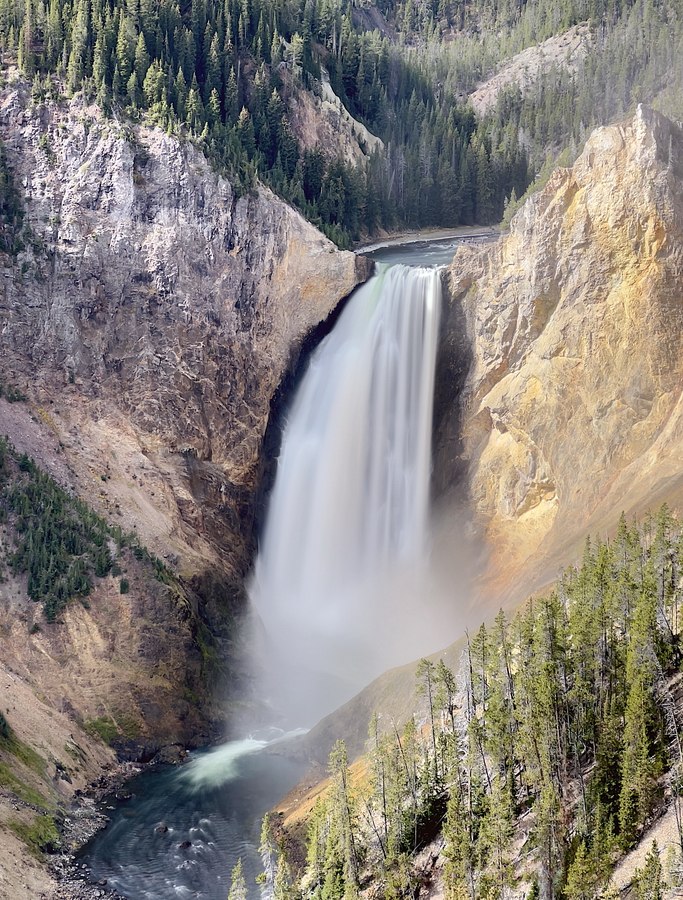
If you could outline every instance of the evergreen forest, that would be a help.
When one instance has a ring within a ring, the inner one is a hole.
[[[417,714],[401,725],[372,719],[366,760],[350,769],[344,744],[338,741],[329,758],[330,783],[309,818],[305,863],[295,874],[269,821],[265,823],[261,850],[276,899],[349,900],[370,884],[386,900],[416,896],[430,860],[415,855],[433,840],[445,857],[444,880],[447,900],[505,897],[515,887],[528,896],[582,900],[611,896],[607,882],[617,860],[638,841],[666,804],[673,805],[677,827],[676,848],[665,871],[655,846],[634,881],[637,898],[657,900],[665,883],[680,886],[683,880],[683,775],[680,630],[683,529],[665,506],[637,527],[622,518],[613,541],[587,541],[581,564],[564,572],[552,594],[530,600],[512,619],[503,612],[467,639],[456,672],[442,660],[421,660],[416,671]]]
[[[153,556],[139,543],[136,534],[125,534],[120,527],[110,525],[84,502],[63,489],[25,453],[18,453],[6,439],[0,437],[0,523],[5,541],[0,540],[0,585],[5,579],[8,571],[27,578],[27,594],[33,601],[40,602],[47,622],[56,622],[69,601],[77,599],[86,606],[96,580],[109,575],[122,576],[121,563],[125,564],[126,554],[130,553],[149,568],[155,579],[177,589],[176,580],[161,560]],[[128,578],[120,577],[119,586],[120,593],[127,593],[130,586]],[[4,389],[5,396],[14,396],[15,389]]]
[[[506,205],[521,196],[539,171],[565,148],[575,155],[590,128],[624,113],[640,100],[657,102],[671,112],[678,101],[676,65],[683,34],[678,0],[542,0],[466,3],[459,0],[382,0],[377,4],[344,0],[0,0],[0,45],[7,62],[15,60],[32,82],[35,102],[81,91],[109,114],[147,120],[199,143],[213,163],[243,192],[261,180],[301,210],[341,246],[382,229],[498,223]],[[367,150],[363,162],[355,167],[327,146],[303,150],[291,123],[290,100],[298,91],[320,92],[324,68],[332,87],[352,115],[383,141],[383,149]],[[575,72],[558,65],[524,92],[513,86],[502,92],[494,109],[478,118],[466,98],[475,85],[511,55],[579,22],[588,22],[585,54]]]

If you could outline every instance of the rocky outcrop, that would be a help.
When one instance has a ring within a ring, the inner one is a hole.
[[[371,133],[363,123],[352,117],[332,88],[327,71],[323,68],[321,72],[321,79],[315,91],[299,88],[294,81],[290,88],[289,108],[292,126],[302,149],[307,150],[317,149],[332,159],[342,158],[347,164],[354,166],[363,164],[371,153],[384,151],[384,145],[381,139]],[[287,71],[281,71],[282,76],[293,81]]]
[[[493,551],[485,588],[487,595],[514,597],[556,574],[559,566],[575,556],[585,533],[612,528],[620,512],[640,513],[665,499],[675,504],[683,497],[683,132],[664,117],[641,107],[629,122],[596,130],[571,169],[558,169],[545,187],[525,204],[512,221],[510,232],[494,245],[460,248],[448,273],[452,310],[463,309],[472,360],[462,398],[462,456],[468,464],[467,489],[480,531]],[[459,458],[448,452],[448,428],[437,436],[438,477],[445,483]]]
[[[501,65],[496,72],[479,85],[466,97],[478,116],[484,116],[494,108],[502,92],[511,87],[517,88],[522,96],[533,90],[539,80],[550,71],[564,69],[573,74],[578,71],[585,59],[594,38],[588,23],[584,22],[573,26],[563,33],[551,36],[541,43],[528,47],[510,58]]]
[[[164,738],[173,739],[173,716],[183,740],[196,722],[187,712],[195,687],[185,681],[181,659],[193,639],[197,650],[187,665],[205,672],[235,650],[234,624],[254,546],[253,521],[262,466],[261,447],[277,388],[295,364],[304,340],[368,274],[361,259],[339,251],[297,213],[261,186],[242,198],[191,143],[154,129],[109,119],[80,99],[34,105],[26,85],[12,77],[0,95],[0,137],[26,212],[19,253],[0,257],[0,382],[20,387],[30,402],[0,408],[0,431],[124,530],[132,530],[182,578],[196,618],[181,623],[153,591],[138,598],[118,596],[116,585],[103,589],[103,610],[71,610],[48,647],[33,647],[33,675],[54,684],[54,669],[44,657],[69,661],[67,700],[78,711],[78,690],[85,697],[80,714],[94,717],[120,705],[122,681],[134,688],[136,714],[164,723]],[[154,706],[159,666],[164,669],[163,711]],[[92,692],[90,673],[104,671]],[[175,684],[179,704],[170,709]]]

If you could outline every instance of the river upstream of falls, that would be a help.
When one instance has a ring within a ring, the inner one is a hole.
[[[427,564],[433,387],[441,291],[439,270],[420,266],[444,263],[453,254],[452,238],[443,248],[436,242],[403,246],[400,266],[380,265],[378,273],[352,295],[334,327],[313,354],[287,414],[275,481],[250,593],[260,618],[258,667],[263,697],[273,706],[273,720],[287,728],[309,727],[387,667],[439,649],[444,633],[417,629],[417,619],[429,623],[430,616],[415,616],[415,605],[424,601],[410,586]],[[286,756],[287,732],[274,729],[192,755],[188,764],[146,772],[129,783],[130,799],[107,807],[109,823],[80,854],[91,879],[103,881],[130,900],[226,900],[232,868],[241,857],[252,899],[262,895],[254,879],[261,868],[257,850],[262,816],[303,777],[305,765]]]

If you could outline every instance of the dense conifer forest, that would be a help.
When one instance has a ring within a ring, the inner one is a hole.
[[[373,719],[365,765],[350,770],[344,744],[338,742],[329,759],[331,783],[310,817],[306,862],[301,877],[296,879],[266,826],[262,850],[278,900],[297,897],[319,900],[348,900],[370,885],[387,900],[412,897],[421,880],[421,869],[412,863],[416,853],[441,833],[437,848],[445,854],[445,896],[451,900],[504,897],[512,887],[526,887],[527,896],[579,900],[609,895],[607,881],[619,856],[635,844],[666,803],[674,804],[679,842],[667,873],[653,851],[635,882],[638,897],[656,899],[665,880],[678,884],[683,876],[683,834],[680,670],[681,576],[683,569],[683,531],[666,506],[638,527],[622,518],[613,541],[587,541],[580,565],[564,572],[552,594],[532,600],[511,619],[503,612],[468,638],[456,673],[442,661],[421,660],[416,673],[419,712],[400,727]]]
[[[112,574],[119,577],[119,592],[127,594],[130,584],[121,567],[129,553],[149,567],[157,581],[176,587],[175,578],[164,564],[140,545],[136,535],[124,533],[120,527],[109,525],[86,504],[63,489],[25,453],[18,454],[6,438],[0,438],[0,534],[6,539],[0,542],[0,584],[9,572],[27,576],[27,593],[32,600],[42,603],[44,615],[48,622],[56,621],[69,601],[77,599],[86,605],[96,579]],[[0,394],[15,396],[15,390],[6,388]]]
[[[551,3],[463,3],[452,0],[385,0],[376,6],[342,0],[40,0],[0,0],[0,39],[6,60],[15,59],[34,83],[35,101],[81,90],[110,114],[123,112],[191,137],[243,192],[261,178],[342,245],[380,228],[442,226],[500,221],[507,198],[519,198],[548,155],[554,159],[563,147],[578,148],[589,128],[627,110],[638,99],[652,99],[669,89],[669,106],[675,94],[672,64],[681,45],[680,2],[646,0],[555,0]],[[493,111],[479,121],[467,101],[467,93],[500,62],[517,51],[584,20],[590,24],[585,61],[574,75],[558,67],[523,94],[517,87],[504,91]],[[364,163],[353,167],[330,148],[302,150],[291,126],[288,101],[299,90],[319,91],[323,67],[335,92],[353,115],[384,141],[384,150],[367,150]]]

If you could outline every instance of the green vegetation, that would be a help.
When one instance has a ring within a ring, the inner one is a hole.
[[[21,238],[24,215],[23,205],[11,170],[8,165],[4,143],[0,141],[0,252],[15,255],[25,248]],[[8,394],[7,399],[11,399]]]
[[[26,75],[34,79],[32,95],[35,103],[58,96],[61,87],[97,100],[105,111],[124,110],[134,120],[143,118],[197,142],[218,169],[227,173],[240,191],[248,191],[259,177],[341,244],[382,227],[422,227],[495,222],[502,217],[506,198],[523,196],[532,175],[566,148],[574,155],[592,126],[618,118],[643,99],[680,116],[682,67],[675,65],[683,34],[679,0],[531,0],[525,3],[388,0],[359,4],[343,0],[159,0],[0,0],[0,46],[14,54]],[[302,91],[322,93],[323,68],[346,109],[386,143],[384,151],[367,151],[364,161],[355,168],[329,148],[302,150],[294,133],[291,102]],[[572,73],[559,64],[522,91],[515,85],[503,91],[491,112],[479,120],[466,103],[467,94],[509,56],[579,23],[586,23],[585,54]],[[0,209],[0,239],[4,222],[11,235],[19,234],[22,216],[9,170],[1,158],[5,203]],[[136,144],[135,181],[143,184],[147,154]],[[48,134],[40,145],[48,157],[52,152]]]
[[[110,547],[114,534],[113,530],[83,502],[69,495],[25,454],[17,454],[5,439],[0,439],[0,518],[11,521],[16,535],[16,548],[7,561],[14,572],[28,574],[28,594],[34,601],[41,602],[48,622],[54,620],[72,597],[86,597],[91,591],[94,577],[102,577],[109,573],[112,563]],[[122,534],[116,534],[121,543]]]
[[[180,593],[177,579],[161,560],[151,554],[139,543],[136,535],[123,533],[119,527],[109,525],[84,502],[69,494],[44,472],[25,454],[18,454],[5,439],[0,438],[0,522],[9,522],[15,534],[15,550],[8,555],[7,563],[14,572],[28,574],[28,594],[35,602],[42,602],[46,620],[54,622],[71,598],[79,598],[85,606],[96,578],[103,578],[111,572],[114,564],[112,552],[122,553],[125,548],[130,548],[135,558],[150,566],[155,579]],[[121,579],[120,592],[125,593],[131,588],[127,579]]]
[[[133,740],[139,736],[140,730],[138,723],[130,716],[123,713],[116,715],[116,720],[110,716],[104,716],[89,720],[83,723],[84,730],[91,735],[100,739],[107,744],[112,744],[116,739]]]
[[[0,762],[0,787],[5,788],[13,793],[22,800],[35,806],[46,807],[46,800],[42,795],[19,779],[5,763]]]
[[[678,851],[683,851],[680,738],[683,714],[674,699],[672,680],[680,668],[681,598],[679,588],[683,566],[683,530],[665,506],[639,528],[621,520],[613,541],[587,541],[581,565],[566,571],[552,594],[532,601],[510,621],[501,610],[492,626],[483,626],[468,641],[458,676],[441,661],[422,660],[417,670],[417,691],[422,700],[422,722],[412,717],[403,727],[381,732],[376,718],[370,728],[369,778],[351,779],[344,745],[338,743],[330,757],[331,786],[310,817],[306,868],[298,885],[285,896],[334,900],[357,897],[360,885],[371,878],[384,898],[413,897],[420,875],[411,864],[412,855],[441,831],[445,842],[445,887],[448,900],[499,897],[518,883],[512,842],[522,816],[529,833],[524,851],[541,897],[571,900],[600,896],[618,855],[634,845],[662,806],[665,790],[679,811]],[[661,866],[654,850],[637,880],[637,896],[658,897]]]
[[[132,118],[143,115],[170,131],[182,131],[199,143],[219,170],[226,171],[241,190],[248,190],[259,176],[342,244],[378,226],[448,224],[496,221],[501,215],[505,195],[527,187],[526,156],[513,128],[494,136],[453,93],[442,94],[430,71],[420,70],[424,59],[376,31],[368,34],[354,20],[354,7],[345,0],[302,0],[298,2],[251,0],[193,0],[189,2],[141,0],[1,0],[0,5],[0,40],[34,81],[33,97],[38,102],[56,93],[49,73],[57,73],[70,93],[80,89],[107,110],[124,107]],[[389,154],[367,154],[365,165],[356,168],[319,150],[301,151],[293,132],[288,101],[299,90],[321,91],[322,66],[327,69],[332,86],[349,110],[390,146]],[[140,184],[144,179],[145,153],[138,147],[135,176]]]
[[[9,403],[21,402],[25,402],[27,398],[18,388],[12,385],[5,384],[0,380],[0,397],[4,397]]]
[[[14,756],[27,767],[32,770],[40,776],[44,776],[46,765],[45,760],[30,746],[19,740],[4,715],[0,712],[0,750],[4,750]]]
[[[27,744],[21,741],[12,733],[9,739],[0,740],[0,749],[5,749],[14,756],[22,763],[41,777],[45,774],[46,762],[34,749]]]
[[[7,762],[0,761],[0,786],[15,794],[19,799],[34,806],[44,809],[51,805],[40,792],[26,784],[16,773],[16,761],[37,775],[41,779],[46,780],[47,761],[30,746],[19,739],[7,721],[4,715],[0,714],[0,752],[10,757]]]
[[[634,881],[636,900],[662,900],[663,874],[659,851],[656,841],[653,841],[651,848],[646,857],[643,869],[636,870]]]
[[[591,24],[590,49],[574,74],[559,67],[552,69],[524,94],[515,86],[502,92],[491,118],[492,128],[515,126],[523,132],[527,140],[533,170],[538,170],[549,152],[555,156],[564,147],[575,153],[593,127],[622,117],[640,102],[652,103],[675,118],[681,115],[680,89],[683,85],[680,67],[675,64],[683,38],[683,22],[678,0],[664,0],[654,3],[649,0],[634,0],[606,10],[600,3],[577,4],[577,8]]]
[[[231,886],[228,895],[228,900],[247,900],[248,896],[247,887],[243,872],[242,862],[240,858],[232,871],[231,876]]]
[[[119,731],[115,722],[109,717],[100,717],[85,722],[83,726],[85,731],[95,737],[101,739],[104,743],[109,744],[119,736]]]
[[[45,852],[54,852],[58,850],[60,845],[60,837],[53,817],[48,815],[37,816],[30,824],[17,820],[10,821],[9,826],[26,845],[34,856],[40,857]]]
[[[546,159],[540,171],[521,197],[517,198],[514,192],[506,202],[501,224],[503,228],[509,227],[512,218],[529,197],[540,191],[548,182],[553,172],[559,167],[566,167],[571,165],[573,161],[573,154],[567,148],[556,159],[549,155]]]

